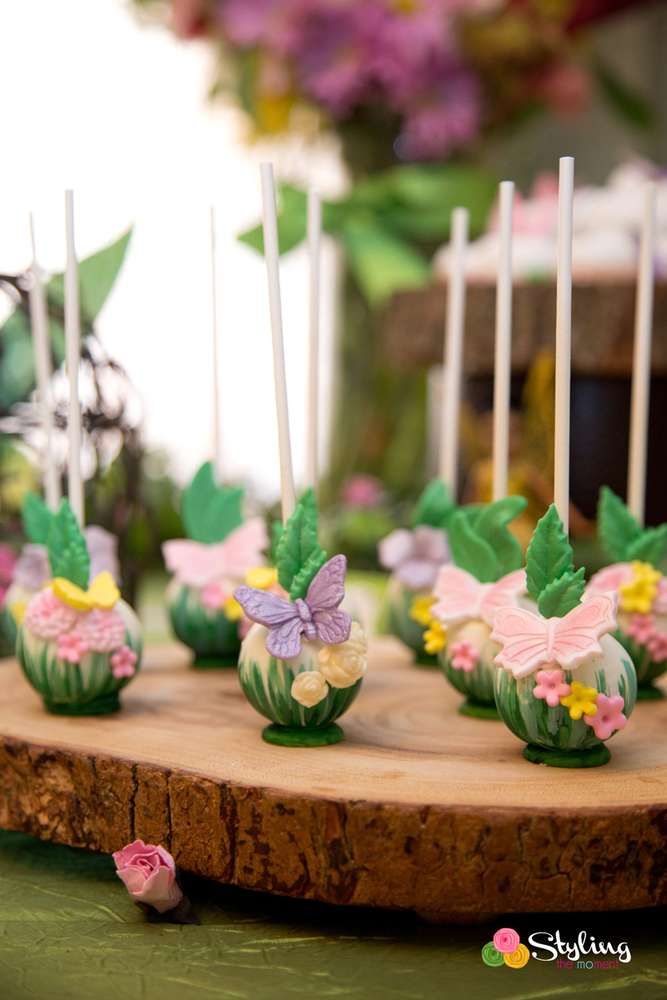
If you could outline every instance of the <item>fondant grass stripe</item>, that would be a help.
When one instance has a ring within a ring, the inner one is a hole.
[[[219,655],[228,658],[236,657],[240,648],[240,642],[238,634],[238,622],[230,621],[222,611],[211,611],[203,607],[195,590],[185,586],[180,587],[174,600],[169,602],[169,615],[174,634],[199,656],[212,656]]]
[[[667,669],[667,660],[657,661],[652,660],[648,649],[644,646],[637,643],[624,632],[618,631],[613,634],[623,646],[629,655],[634,665],[639,686],[648,686],[658,677],[662,675]]]
[[[497,668],[480,660],[472,671],[459,670],[452,667],[450,658],[446,656],[446,650],[439,657],[440,664],[445,676],[452,686],[470,700],[481,704],[494,705],[494,681]]]
[[[298,666],[294,668],[282,661],[270,658],[266,676],[256,661],[241,660],[239,664],[239,678],[246,696],[255,709],[266,718],[280,725],[301,727],[311,729],[326,726],[341,716],[354,701],[361,685],[361,679],[349,688],[339,689],[330,687],[326,698],[310,709],[300,704],[291,697],[291,689],[294,678],[306,668]]]

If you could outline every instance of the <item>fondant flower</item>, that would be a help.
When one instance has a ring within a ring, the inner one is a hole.
[[[61,635],[57,637],[57,658],[72,664],[78,664],[88,651],[88,647],[82,636],[76,631],[72,631]]]
[[[223,611],[227,619],[232,622],[239,622],[243,617],[243,609],[239,602],[232,596],[230,596],[223,602]]]
[[[182,898],[183,894],[176,880],[176,867],[173,857],[163,847],[145,843],[140,838],[112,855],[118,875],[135,901],[149,905],[160,913],[165,913],[178,905]]]
[[[335,688],[346,688],[352,686],[365,674],[367,665],[367,640],[364,630],[358,622],[352,622],[349,638],[345,642],[335,645],[324,645],[320,650],[318,656],[318,664],[320,672],[328,683]]]
[[[113,653],[110,659],[111,668],[113,676],[117,679],[134,676],[138,657],[136,653],[128,645],[123,645]]]
[[[121,616],[115,609],[110,610],[94,609],[79,618],[76,627],[77,634],[83,639],[89,650],[96,652],[110,652],[118,647],[124,642],[126,630],[125,624]]]
[[[644,645],[654,633],[654,619],[652,614],[633,614],[626,628],[627,635],[636,641],[639,645]]]
[[[636,561],[632,563],[633,578],[619,587],[620,601],[621,610],[627,612],[637,612],[643,614],[649,614],[658,592],[658,584],[662,575],[649,564]]]
[[[568,695],[561,697],[560,702],[564,707],[568,708],[570,717],[574,720],[579,720],[585,715],[592,717],[596,715],[597,711],[597,707],[596,702],[599,696],[595,688],[588,687],[577,681],[573,681],[571,685],[571,690]]]
[[[323,674],[318,671],[302,671],[295,678],[291,687],[291,695],[297,702],[305,707],[310,708],[317,704],[327,697],[329,689]]]
[[[425,652],[431,655],[437,654],[445,647],[447,634],[445,626],[437,620],[433,619],[429,627],[424,633],[424,648]]]
[[[571,692],[570,685],[565,682],[563,671],[559,669],[554,669],[550,670],[542,670],[538,671],[536,677],[537,683],[533,689],[533,697],[545,700],[548,706],[552,708],[558,707],[561,698],[568,696]]]
[[[425,628],[430,625],[432,620],[432,616],[431,609],[435,601],[435,596],[430,594],[417,594],[414,598],[411,604],[409,614],[410,618]]]
[[[449,550],[444,532],[427,525],[419,525],[413,530],[400,529],[393,532],[380,542],[378,549],[380,563],[387,569],[394,571],[401,583],[411,591],[430,591],[434,585],[438,569],[449,558]]]
[[[46,546],[30,543],[24,546],[18,559],[14,570],[13,581],[17,586],[29,591],[36,591],[41,589],[50,578],[50,571]]]
[[[31,599],[25,612],[24,625],[28,630],[39,638],[47,640],[52,640],[71,630],[77,621],[78,615],[76,611],[58,600],[49,588],[39,592]]]
[[[479,652],[468,640],[462,640],[451,645],[450,654],[450,663],[453,669],[469,672],[474,670],[479,660]]]
[[[221,607],[223,603],[229,595],[229,591],[219,582],[213,582],[205,585],[201,590],[200,595],[201,602],[204,608],[211,611],[218,611]]]
[[[625,727],[628,718],[623,714],[624,700],[621,695],[607,696],[601,693],[597,697],[596,712],[584,715],[584,721],[593,728],[596,736],[601,740],[607,740],[616,731]]]
[[[261,590],[269,590],[276,586],[278,582],[277,568],[273,567],[258,566],[248,570],[245,575],[245,583],[249,586]]]
[[[646,640],[646,644],[652,659],[656,662],[661,662],[667,658],[667,634],[656,629]]]

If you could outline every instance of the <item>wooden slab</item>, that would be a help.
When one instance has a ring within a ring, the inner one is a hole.
[[[136,836],[168,846],[183,869],[244,887],[334,903],[409,908],[436,920],[469,921],[509,912],[599,910],[653,906],[667,903],[667,701],[640,704],[626,732],[612,742],[613,763],[595,770],[561,771],[525,763],[519,742],[500,724],[457,716],[457,697],[438,672],[413,667],[393,640],[377,639],[363,692],[343,722],[348,740],[334,747],[291,750],[267,745],[260,738],[262,722],[241,695],[235,672],[196,672],[188,669],[186,652],[174,646],[150,650],[141,676],[123,694],[125,709],[116,716],[71,719],[46,715],[13,661],[2,661],[3,697],[0,706],[0,826],[72,845],[111,853]]]

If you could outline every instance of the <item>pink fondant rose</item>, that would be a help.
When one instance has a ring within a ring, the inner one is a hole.
[[[163,847],[144,843],[140,838],[112,855],[115,863],[118,875],[135,901],[148,905],[160,913],[165,913],[178,905],[184,896],[176,880],[176,871],[174,859]]]

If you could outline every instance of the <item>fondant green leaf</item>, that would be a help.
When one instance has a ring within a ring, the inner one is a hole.
[[[450,519],[448,529],[448,540],[455,564],[473,575],[481,582],[495,582],[501,575],[500,566],[493,549],[489,543],[478,535],[470,522],[469,517],[464,511],[457,511]]]
[[[629,561],[636,560],[647,562],[658,568],[667,554],[667,523],[658,527],[643,530],[638,538],[629,544],[627,551],[627,557]]]
[[[52,516],[47,539],[48,557],[53,577],[63,577],[83,589],[87,588],[89,580],[90,559],[85,539],[67,499],[63,499],[56,514]]]
[[[274,565],[276,564],[278,547],[284,530],[283,523],[279,520],[275,520],[271,525],[270,561]]]
[[[603,486],[600,492],[598,507],[598,535],[604,551],[609,560],[613,562],[624,562],[631,558],[630,554],[630,548],[634,542],[638,541],[642,533],[641,527],[622,500],[610,489],[610,488]]]
[[[523,561],[523,552],[519,542],[508,529],[507,525],[525,509],[527,502],[522,496],[509,496],[500,500],[484,505],[479,509],[468,514],[475,532],[491,546],[499,565],[499,575],[502,576],[521,568]]]
[[[526,560],[527,588],[529,594],[536,602],[545,588],[564,574],[574,572],[574,567],[572,549],[567,538],[555,506],[552,504],[544,515],[538,522],[528,547]]]
[[[538,600],[538,611],[546,618],[564,616],[581,602],[585,587],[585,571],[583,567],[575,572],[567,572],[557,579],[548,584],[542,591]]]
[[[181,511],[187,536],[192,540],[207,544],[219,543],[243,523],[243,518],[241,506],[244,493],[242,488],[219,486],[215,481],[212,462],[206,462],[199,469],[183,494]]]
[[[412,526],[425,525],[445,529],[450,517],[457,509],[447,486],[440,478],[431,481],[425,488],[417,502],[412,517]]]
[[[314,492],[310,488],[302,496],[298,502],[293,513],[284,526],[277,548],[276,565],[280,584],[290,595],[293,600],[304,596],[312,579],[326,558],[318,541],[317,530],[318,512]]]
[[[35,544],[46,545],[51,524],[54,515],[41,496],[33,492],[28,492],[23,500],[22,511],[22,520],[24,531],[29,541]]]

